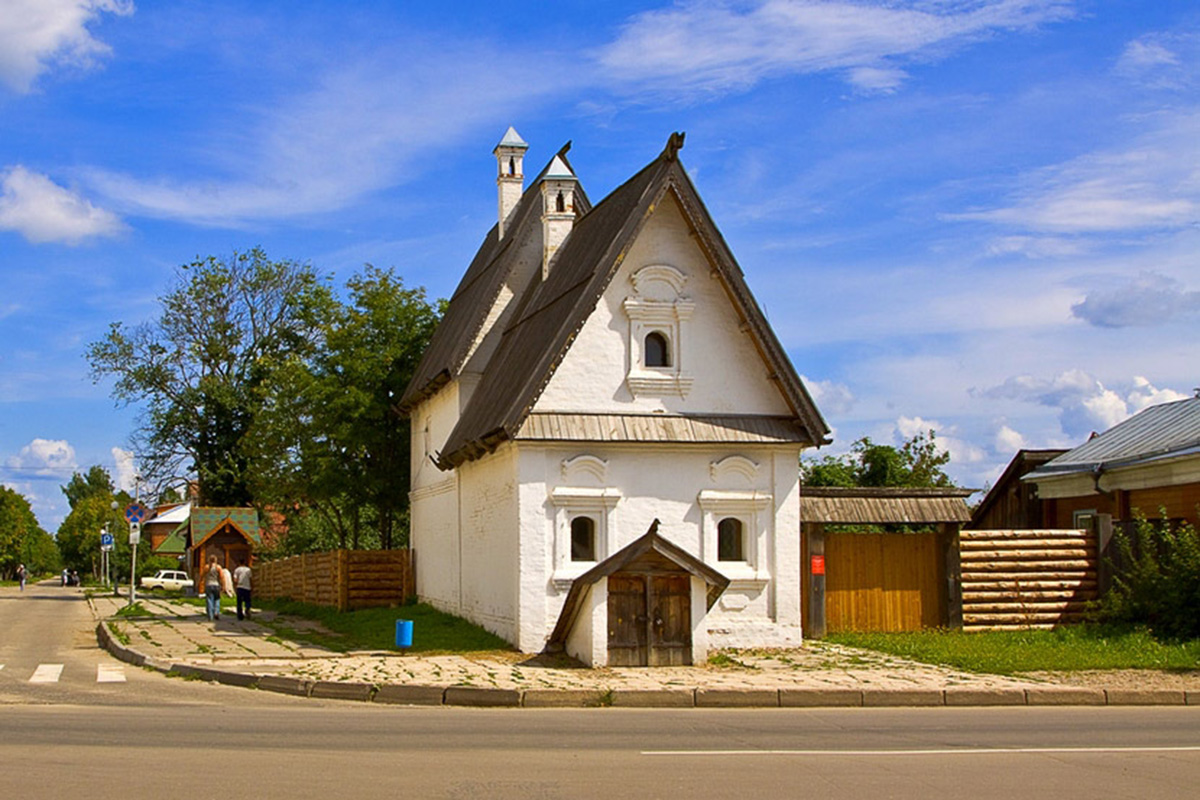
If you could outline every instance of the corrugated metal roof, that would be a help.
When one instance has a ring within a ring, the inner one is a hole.
[[[523,440],[618,442],[694,442],[791,443],[807,441],[807,434],[794,418],[758,416],[703,416],[534,413],[527,418],[514,438]]]
[[[1184,455],[1200,446],[1200,398],[1189,398],[1148,408],[1091,439],[1084,444],[1065,453],[1025,476],[1025,480],[1035,480],[1039,477],[1131,465],[1174,455]]]
[[[668,146],[659,157],[581,217],[556,255],[547,280],[533,282],[523,295],[472,398],[438,458],[443,470],[484,454],[517,433],[579,331],[620,266],[630,244],[666,193],[672,192],[695,229],[698,243],[705,249],[739,311],[783,395],[791,407],[808,444],[824,443],[828,429],[745,283],[743,275],[676,156],[677,147]],[[530,212],[523,224],[540,224],[540,218]],[[520,203],[524,206],[535,193],[531,186]]]
[[[933,489],[853,487],[802,487],[800,505],[801,523],[848,524],[912,524],[959,523],[970,521],[970,512],[965,500],[975,490],[967,489],[943,488]]]
[[[189,517],[191,509],[191,502],[173,506],[164,510],[147,520],[147,523],[178,523],[186,521]]]

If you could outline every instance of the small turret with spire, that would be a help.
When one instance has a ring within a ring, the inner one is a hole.
[[[564,158],[566,146],[554,158],[542,177],[541,188],[543,203],[543,250],[542,271],[543,279],[548,275],[550,263],[555,253],[572,230],[575,220],[575,190],[578,182]]]
[[[503,239],[508,219],[520,200],[524,189],[523,158],[528,145],[511,125],[493,151],[498,163],[498,234]]]

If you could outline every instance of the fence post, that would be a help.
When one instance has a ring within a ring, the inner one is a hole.
[[[802,568],[808,571],[809,579],[809,588],[808,597],[804,598],[807,609],[804,621],[805,625],[804,636],[819,639],[826,635],[826,603],[825,580],[825,549],[824,526],[820,524],[812,524],[806,530],[805,538],[807,553]]]
[[[337,606],[339,611],[344,612],[348,610],[349,602],[349,576],[348,571],[349,551],[344,549],[337,550],[337,565],[336,576]]]
[[[1111,587],[1112,579],[1112,573],[1109,550],[1113,534],[1112,514],[1099,514],[1094,521],[1094,528],[1096,536],[1097,597],[1103,596]]]
[[[946,623],[948,628],[961,630],[963,626],[963,611],[960,539],[961,523],[942,523],[940,535],[944,556],[946,589]]]

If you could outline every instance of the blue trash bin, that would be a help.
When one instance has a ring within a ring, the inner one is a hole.
[[[402,648],[412,647],[413,631],[413,621],[409,620],[396,620],[395,646]]]

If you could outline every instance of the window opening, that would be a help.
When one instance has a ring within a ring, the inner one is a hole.
[[[595,522],[591,517],[574,517],[571,522],[571,560],[588,562],[595,561]]]
[[[515,163],[514,157],[510,157],[508,163],[508,176],[515,176],[516,172]]]
[[[665,336],[658,332],[652,332],[646,336],[644,344],[644,366],[649,367],[669,367],[670,363],[668,342]]]
[[[565,201],[563,193],[559,191],[556,197],[556,211],[562,213],[560,212],[565,212]]]
[[[742,522],[735,518],[723,518],[718,524],[718,561],[744,561],[743,530]]]

